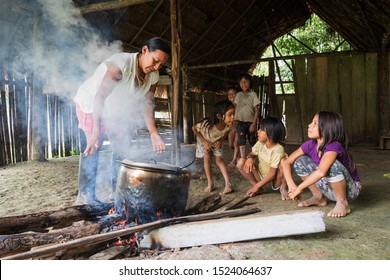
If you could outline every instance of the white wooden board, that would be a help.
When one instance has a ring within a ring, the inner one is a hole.
[[[300,212],[273,214],[271,215],[257,214],[241,217],[227,218],[182,224],[173,225],[151,231],[140,242],[140,247],[153,249],[158,248],[175,248],[199,246],[209,244],[217,244],[253,240],[276,237],[282,237],[292,235],[300,235],[321,232],[325,232],[325,224],[323,219],[324,213],[320,211],[304,211]]]

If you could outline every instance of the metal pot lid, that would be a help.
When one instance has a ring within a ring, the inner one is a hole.
[[[125,159],[125,160],[120,161],[123,165],[127,167],[145,170],[151,171],[160,172],[179,173],[188,172],[188,170],[182,168],[171,164],[160,162],[159,162],[152,160],[151,161],[147,163],[141,162],[136,162],[129,160]]]

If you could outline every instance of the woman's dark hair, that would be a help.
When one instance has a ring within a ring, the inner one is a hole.
[[[323,143],[317,149],[322,153],[324,152],[325,148],[329,143],[337,141],[341,144],[347,153],[350,161],[352,170],[356,167],[351,153],[348,148],[348,138],[344,128],[343,118],[342,118],[341,114],[335,112],[327,111],[320,111],[315,114],[318,115],[318,124],[319,136],[323,138]]]
[[[171,49],[169,43],[163,39],[159,37],[153,37],[144,43],[144,46],[147,46],[149,50],[149,51],[154,52],[152,51],[160,50],[169,55],[170,57],[171,55]]]
[[[270,116],[265,118],[260,121],[260,129],[266,132],[267,136],[271,141],[272,143],[276,143],[283,144],[286,137],[286,129],[282,121],[279,119],[275,117]]]

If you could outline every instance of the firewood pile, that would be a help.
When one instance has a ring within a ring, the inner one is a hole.
[[[82,205],[69,207],[53,211],[43,212],[19,216],[0,217],[0,259],[111,259],[131,257],[139,254],[143,249],[139,247],[138,241],[144,234],[156,229],[178,224],[240,216],[261,212],[259,208],[232,209],[247,200],[247,197],[234,199],[227,203],[221,205],[221,194],[212,194],[195,205],[191,209],[187,209],[185,216],[153,221],[142,225],[130,224],[125,224],[122,217],[112,211],[114,205],[109,203],[99,206]],[[154,248],[155,251],[162,248]]]

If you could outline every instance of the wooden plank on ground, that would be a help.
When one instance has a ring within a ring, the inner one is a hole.
[[[273,215],[256,214],[243,217],[227,218],[216,220],[210,220],[174,225],[154,230],[144,237],[140,242],[140,247],[153,249],[158,248],[177,248],[198,246],[210,244],[220,244],[224,243],[245,241],[276,237],[282,237],[292,235],[300,235],[321,232],[325,232],[325,224],[323,218],[323,212],[319,211],[299,211],[301,212],[271,214]]]

